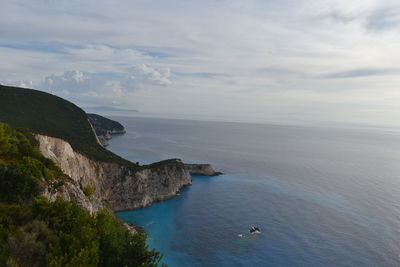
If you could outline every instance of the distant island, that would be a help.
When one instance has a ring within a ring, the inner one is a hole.
[[[138,110],[134,109],[127,109],[119,108],[108,106],[94,106],[90,107],[83,107],[84,110],[88,112],[131,112],[129,113],[135,112],[133,113],[139,112]]]

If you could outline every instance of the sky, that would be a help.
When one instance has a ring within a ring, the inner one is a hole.
[[[0,0],[1,13],[0,22],[0,83],[38,89],[66,98],[83,107],[98,106],[110,106],[127,109],[136,109],[144,113],[191,118],[218,118],[231,121],[290,122],[337,122],[400,126],[400,1],[381,0],[168,0]]]

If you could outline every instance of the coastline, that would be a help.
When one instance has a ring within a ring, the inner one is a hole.
[[[136,197],[130,196],[133,193],[125,190],[127,185],[132,186],[130,183],[119,177],[115,177],[117,184],[124,185],[117,190],[112,199],[108,195],[107,199],[109,206],[111,203],[113,212],[127,211],[144,208],[153,204],[171,199],[179,195],[181,190],[186,187],[192,185],[192,175],[205,176],[218,176],[224,173],[215,171],[211,164],[200,164],[194,163],[190,164],[186,164],[180,159],[168,159],[147,164],[147,168],[136,173],[128,174],[125,178],[133,176],[140,180],[142,176],[146,176],[149,181],[153,180],[152,176],[156,175],[161,175],[162,179],[157,182],[150,182],[154,188],[148,190],[147,195],[145,193],[144,200],[138,205],[125,205],[120,203],[126,203],[125,199],[131,199]],[[125,128],[120,122],[95,114],[90,114],[89,122],[94,130],[93,131],[98,140],[111,139],[111,135],[121,135],[127,132]],[[172,188],[166,192],[164,187],[168,184],[170,188],[171,183],[177,184],[176,189],[171,191]],[[182,180],[182,176],[188,176],[189,179]],[[117,187],[114,180],[113,188]],[[143,190],[137,188],[139,193]],[[109,145],[107,141],[104,147]],[[116,173],[115,168],[112,173]],[[148,196],[149,192],[152,197]],[[106,169],[104,172],[107,173]]]

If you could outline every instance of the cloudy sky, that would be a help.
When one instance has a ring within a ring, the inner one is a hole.
[[[84,107],[101,105],[140,110],[146,113],[162,113],[190,118],[221,119],[244,121],[272,121],[293,122],[300,121],[351,122],[400,126],[400,1],[386,0],[171,0],[0,0],[1,11],[0,22],[0,83],[40,89],[66,98]]]

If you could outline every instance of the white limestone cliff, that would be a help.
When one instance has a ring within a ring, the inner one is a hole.
[[[45,190],[44,195],[51,200],[55,199],[57,196],[69,201],[75,201],[84,208],[92,213],[106,207],[114,211],[126,210],[139,208],[147,206],[155,202],[165,200],[174,196],[183,187],[191,184],[191,176],[181,160],[177,159],[169,160],[143,167],[139,170],[132,170],[125,166],[115,163],[109,163],[94,161],[79,153],[73,150],[69,143],[61,139],[40,135],[34,135],[39,143],[39,148],[44,156],[54,161],[58,167],[62,169],[70,178],[65,180],[62,185],[56,186],[48,186]],[[94,188],[94,193],[90,198],[84,194],[84,188],[88,186]]]

